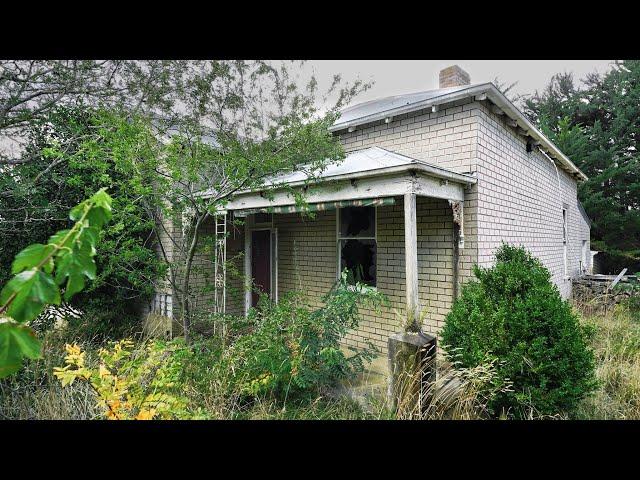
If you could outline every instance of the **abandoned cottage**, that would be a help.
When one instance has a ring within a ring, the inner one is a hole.
[[[328,292],[345,267],[359,280],[382,291],[391,303],[380,312],[363,311],[359,329],[346,338],[347,345],[359,346],[369,339],[385,353],[389,336],[401,330],[402,317],[411,312],[422,317],[424,331],[437,334],[463,282],[472,276],[472,265],[489,266],[493,261],[493,254],[502,242],[525,245],[549,270],[563,297],[571,295],[571,280],[590,268],[590,223],[577,198],[577,185],[587,177],[552,143],[491,83],[471,84],[469,75],[456,65],[440,71],[438,89],[374,100],[348,107],[331,129],[339,138],[348,156],[340,163],[328,167],[307,190],[308,207],[315,216],[302,215],[294,199],[283,190],[267,200],[257,191],[240,192],[229,204],[226,213],[207,224],[206,234],[226,238],[211,261],[212,253],[202,254],[195,261],[212,271],[195,282],[201,287],[214,284],[196,299],[199,305],[241,315],[257,302],[258,296],[243,282],[243,276],[275,300],[289,290],[303,290],[311,303],[319,306],[321,297]],[[149,307],[171,317],[173,292],[167,290],[158,293]],[[305,182],[302,172],[278,178],[293,187]],[[227,275],[226,261],[244,275]],[[231,219],[243,219],[245,224],[239,227]]]

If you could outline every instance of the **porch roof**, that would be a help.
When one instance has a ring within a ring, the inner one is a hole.
[[[349,153],[343,161],[331,164],[322,172],[315,176],[317,181],[347,176],[351,177],[355,174],[365,176],[382,175],[391,171],[407,170],[406,167],[417,168],[433,176],[467,184],[475,183],[475,178],[439,167],[417,159],[393,152],[380,147],[371,147]],[[309,176],[303,172],[295,172],[275,177],[264,183],[268,186],[283,184],[291,185],[302,184],[308,180]]]
[[[427,196],[457,200],[461,200],[463,195],[462,190],[464,186],[476,183],[476,179],[472,176],[458,173],[403,155],[378,147],[373,147],[349,153],[342,161],[328,165],[325,170],[312,175],[299,171],[277,176],[266,181],[264,190],[273,189],[274,195],[270,199],[262,195],[262,189],[238,192],[227,206],[227,210],[238,210],[288,206],[296,203],[290,191],[285,191],[283,187],[306,187],[306,202],[312,203],[389,197],[411,192]],[[214,192],[204,192],[205,196]]]

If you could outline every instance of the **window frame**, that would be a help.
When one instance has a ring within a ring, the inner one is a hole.
[[[377,237],[378,231],[378,206],[374,205],[369,207],[337,207],[336,212],[336,280],[340,280],[341,266],[341,246],[340,241],[352,239],[361,240],[374,240],[376,249],[375,256],[376,280],[376,286],[368,286],[368,288],[377,290],[378,270],[378,256],[377,247],[378,241]],[[360,237],[341,237],[340,233],[341,219],[341,212],[343,208],[374,208],[374,236]],[[355,285],[349,285],[348,289],[355,291]]]

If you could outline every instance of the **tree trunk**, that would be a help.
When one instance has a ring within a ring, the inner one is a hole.
[[[191,316],[191,312],[189,300],[190,290],[190,277],[193,260],[198,242],[199,236],[199,230],[201,225],[209,216],[208,211],[205,214],[197,218],[187,254],[182,285],[182,310],[181,314],[185,340],[186,344],[190,342]]]

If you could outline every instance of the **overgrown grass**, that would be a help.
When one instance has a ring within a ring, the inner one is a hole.
[[[0,419],[27,420],[49,419],[54,420],[74,420],[95,419],[100,417],[99,412],[96,407],[95,396],[89,385],[78,383],[64,389],[59,380],[53,376],[53,368],[64,364],[64,351],[63,346],[67,337],[67,331],[53,331],[46,335],[43,342],[43,359],[26,361],[23,367],[18,373],[0,381]],[[85,349],[91,352],[91,347]]]
[[[204,337],[180,353],[184,358],[182,376],[179,387],[189,402],[191,409],[200,409],[211,419],[371,420],[382,419],[481,419],[490,417],[487,407],[491,396],[501,389],[509,388],[508,384],[497,382],[495,365],[489,364],[472,369],[465,369],[440,361],[437,379],[427,385],[427,400],[420,405],[421,411],[401,408],[399,414],[392,413],[384,397],[374,399],[366,406],[330,388],[311,389],[303,395],[283,396],[264,394],[250,399],[233,388],[237,378],[228,366],[236,367],[224,357],[231,354],[226,340]],[[611,309],[597,309],[590,305],[580,305],[581,321],[590,327],[589,341],[596,358],[597,391],[581,402],[576,417],[580,419],[640,419],[640,309],[637,302],[632,301]],[[64,344],[76,339],[74,329],[62,329],[48,332],[44,338],[44,355],[42,360],[27,362],[19,373],[0,382],[0,419],[96,419],[104,417],[97,407],[95,395],[87,384],[79,381],[64,389],[52,373],[53,368],[64,364]],[[83,341],[80,346],[87,352],[87,363],[95,362],[99,342]],[[528,419],[552,418],[567,419],[563,413],[542,417],[532,409],[520,417]]]
[[[589,307],[582,321],[592,328],[591,342],[596,358],[596,373],[599,384],[598,390],[583,402],[578,413],[578,418],[587,419],[640,419],[640,309],[636,303],[631,301],[624,305],[619,305],[612,309],[594,313]]]

